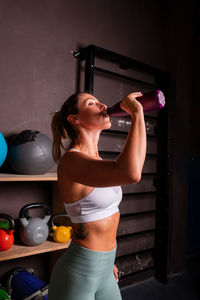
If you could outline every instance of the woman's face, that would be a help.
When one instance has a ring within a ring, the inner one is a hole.
[[[111,127],[111,124],[110,119],[108,115],[105,115],[105,111],[107,108],[107,106],[91,95],[86,93],[85,93],[79,98],[78,105],[78,112],[77,116],[80,127],[81,126],[85,128],[92,129],[101,129],[99,130],[107,129]]]

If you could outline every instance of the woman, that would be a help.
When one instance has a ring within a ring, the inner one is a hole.
[[[119,219],[119,213],[118,206],[122,197],[121,185],[136,183],[140,180],[146,153],[146,135],[143,111],[142,105],[135,99],[143,95],[139,92],[134,92],[125,97],[120,106],[131,115],[132,120],[127,138],[122,152],[115,161],[106,161],[101,159],[98,153],[98,142],[101,130],[109,129],[111,125],[109,117],[106,113],[106,105],[101,103],[92,95],[85,93],[79,93],[71,96],[63,105],[60,112],[56,112],[52,120],[53,144],[53,154],[55,161],[59,161],[57,170],[58,176],[58,186],[64,205],[72,223],[72,243],[57,263],[53,271],[50,282],[48,300],[120,300],[121,297],[117,282],[117,269],[114,264],[116,249],[116,236]],[[63,141],[68,136],[72,142],[61,158],[61,147],[64,148]]]

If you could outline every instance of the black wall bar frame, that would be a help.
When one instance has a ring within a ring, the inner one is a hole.
[[[116,53],[94,45],[89,45],[88,47],[80,49],[76,52],[73,52],[73,56],[79,60],[80,62],[85,60],[85,80],[84,91],[93,95],[94,89],[94,76],[95,72],[104,74],[125,80],[133,81],[133,82],[150,87],[153,89],[159,89],[163,91],[165,95],[166,101],[165,107],[158,112],[156,133],[157,141],[157,168],[154,180],[154,185],[156,189],[156,218],[155,241],[154,256],[155,278],[162,283],[166,283],[168,276],[168,239],[169,241],[168,232],[168,211],[169,202],[168,198],[169,194],[169,184],[168,161],[169,157],[168,152],[168,106],[170,77],[168,72],[161,70],[128,57]],[[155,84],[150,83],[143,81],[137,79],[104,69],[95,66],[95,57],[97,57],[110,62],[116,63],[122,70],[133,69],[138,70],[153,75],[155,79]],[[117,133],[122,134],[122,132],[115,131],[115,135]]]

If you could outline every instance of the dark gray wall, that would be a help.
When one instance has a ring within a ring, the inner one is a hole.
[[[167,68],[167,28],[166,9],[160,1],[96,1],[92,0],[82,1],[69,1],[63,0],[55,1],[30,1],[20,0],[15,2],[0,0],[0,64],[1,116],[1,124],[0,129],[3,134],[13,133],[26,128],[39,129],[50,136],[50,113],[58,109],[65,99],[76,90],[76,61],[71,54],[71,50],[77,50],[79,46],[87,46],[91,43],[165,69]]]
[[[199,61],[196,50],[199,48],[199,36],[196,32],[195,27],[195,10],[194,1],[176,1],[171,3],[169,17],[169,29],[170,35],[169,68],[171,76],[171,100],[169,110],[169,133],[171,140],[169,141],[171,156],[169,169],[170,175],[170,205],[169,224],[170,228],[169,245],[169,268],[171,273],[176,273],[184,268],[186,261],[187,238],[188,222],[189,168],[192,156],[199,156],[200,152],[199,143],[199,139],[195,137],[199,128],[198,122],[199,106],[198,102],[199,96],[197,91],[199,87],[197,83],[199,79],[198,69]]]

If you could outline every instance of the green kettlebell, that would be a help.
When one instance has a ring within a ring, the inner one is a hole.
[[[48,205],[44,203],[31,203],[33,204],[24,205],[26,206],[22,207],[19,213],[19,217],[21,225],[20,234],[21,239],[26,245],[33,246],[38,245],[44,242],[47,238],[49,233],[49,229],[47,224],[50,218],[50,209]],[[45,214],[44,218],[30,217],[29,213],[27,212],[31,209],[35,209],[36,208],[42,208],[45,210]]]
[[[0,283],[0,300],[10,300],[11,298],[10,297],[3,286],[2,287]]]
[[[10,222],[7,220],[1,220],[0,223],[0,229],[9,229],[10,227]]]
[[[53,230],[53,238],[55,242],[61,243],[65,243],[70,240],[71,235],[71,231],[72,227],[70,226],[56,226],[53,221],[54,221],[55,218],[60,217],[68,217],[68,215],[66,214],[54,214],[56,215],[52,215],[49,222],[52,230]]]

